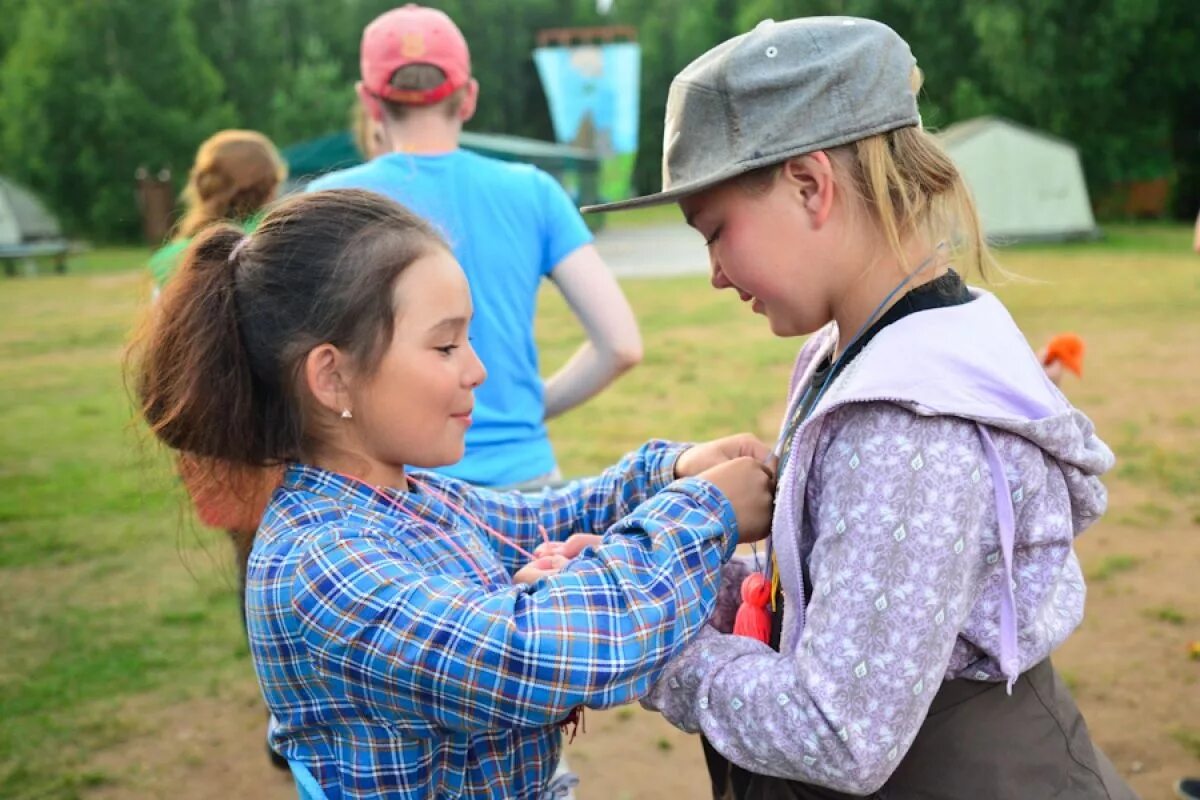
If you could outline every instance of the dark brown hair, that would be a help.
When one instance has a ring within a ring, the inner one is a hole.
[[[439,86],[446,80],[446,73],[438,67],[427,64],[410,64],[395,71],[388,84],[391,88],[407,91],[426,91]],[[429,108],[442,108],[447,119],[456,116],[465,98],[467,86],[462,86],[443,99]],[[412,110],[423,107],[385,100],[381,100],[386,113],[394,121],[402,121]]]
[[[266,466],[301,458],[311,445],[304,415],[309,399],[300,379],[305,356],[317,345],[329,342],[350,355],[361,374],[370,375],[377,367],[395,325],[392,288],[398,276],[419,257],[445,245],[428,224],[386,197],[360,190],[334,190],[295,196],[273,209],[250,237],[230,224],[217,224],[203,232],[186,251],[180,271],[169,284],[131,346],[128,366],[142,414],[155,435],[172,449],[240,466]]]

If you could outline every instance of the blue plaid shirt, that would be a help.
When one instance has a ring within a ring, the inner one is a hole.
[[[710,482],[694,478],[671,482],[680,445],[652,441],[599,476],[535,495],[491,492],[427,473],[418,477],[433,493],[385,491],[311,466],[292,466],[266,513],[249,562],[246,602],[252,656],[266,703],[276,720],[271,736],[275,750],[307,765],[330,798],[538,798],[553,774],[561,745],[560,722],[578,705],[600,708],[631,702],[647,692],[665,662],[696,634],[712,613],[723,564],[737,542],[736,520],[728,502]],[[607,532],[603,547],[584,552],[557,575],[531,586],[513,585],[511,576],[527,559],[433,497],[436,492],[530,551],[540,542],[539,522],[554,541],[578,532]],[[486,576],[484,583],[460,552],[466,552]]]

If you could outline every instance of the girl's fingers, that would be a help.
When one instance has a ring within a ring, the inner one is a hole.
[[[594,534],[574,534],[562,543],[562,548],[559,552],[568,559],[574,558],[585,549],[589,547],[597,547],[602,540],[602,536]]]
[[[569,559],[576,557],[581,552],[588,547],[596,547],[601,543],[602,536],[594,534],[574,534],[564,541],[544,542],[538,545],[533,551],[534,557],[561,555]]]
[[[543,578],[557,573],[570,561],[563,556],[557,555],[539,557],[523,567],[514,574],[513,579],[515,584],[532,584]]]

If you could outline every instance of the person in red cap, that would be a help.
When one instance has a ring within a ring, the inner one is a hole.
[[[468,433],[465,458],[442,471],[453,477],[488,487],[534,487],[560,477],[544,422],[588,400],[641,360],[642,345],[636,319],[619,286],[592,244],[592,236],[569,197],[552,177],[533,166],[490,159],[458,147],[462,127],[475,113],[480,86],[472,77],[468,45],[457,25],[441,11],[410,4],[382,14],[364,29],[361,46],[361,79],[355,89],[372,121],[375,145],[383,152],[365,164],[318,178],[309,185],[309,191],[343,188],[367,189],[391,197],[433,223],[451,244],[470,281],[476,312],[469,332],[490,376],[478,392],[474,425]],[[586,330],[587,340],[559,372],[542,381],[533,331],[537,292],[543,277],[555,283]]]

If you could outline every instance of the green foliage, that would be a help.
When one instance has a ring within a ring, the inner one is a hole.
[[[69,232],[89,232],[104,238],[129,238],[140,226],[133,191],[136,168],[170,166],[185,172],[198,141],[213,130],[231,125],[236,119],[233,109],[222,101],[223,80],[197,45],[193,25],[182,3],[97,2],[66,0],[55,4],[31,3],[21,18],[20,32],[0,67],[0,171],[36,188],[63,220]]]
[[[552,139],[547,105],[531,57],[538,31],[556,26],[633,25],[643,50],[638,159],[633,180],[640,190],[658,189],[664,109],[669,81],[680,69],[711,46],[768,18],[781,19],[810,14],[850,14],[877,18],[893,26],[910,42],[926,76],[921,108],[926,125],[934,129],[981,114],[1000,115],[1061,136],[1077,144],[1093,191],[1124,181],[1167,176],[1176,185],[1175,210],[1180,217],[1192,216],[1200,199],[1200,71],[1192,67],[1200,45],[1200,19],[1189,0],[1016,0],[1010,3],[970,0],[618,0],[609,16],[598,16],[594,0],[525,0],[504,4],[444,0],[435,4],[458,21],[469,41],[482,96],[471,129]],[[107,240],[133,238],[138,228],[132,176],[137,166],[170,167],[180,186],[199,142],[223,126],[259,129],[283,146],[344,127],[353,102],[361,28],[375,16],[399,3],[394,0],[157,0],[0,0],[0,145],[0,171],[32,186],[63,218],[72,233]]]
[[[353,92],[338,65],[321,39],[314,36],[305,42],[303,59],[292,73],[284,78],[271,97],[270,107],[273,117],[267,130],[275,140],[282,142],[299,141],[345,130],[349,116],[347,110],[353,98]]]
[[[1200,759],[1200,732],[1194,729],[1180,727],[1171,732],[1171,737],[1190,754],[1196,759]]]

